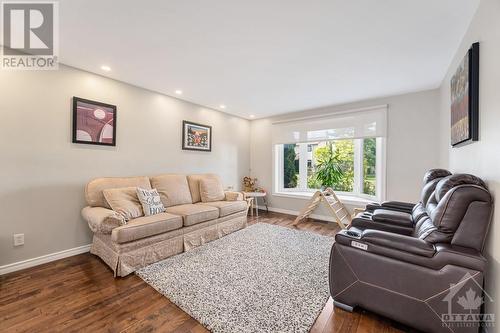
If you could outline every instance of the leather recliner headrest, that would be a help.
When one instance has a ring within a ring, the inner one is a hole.
[[[439,181],[436,187],[435,192],[435,197],[438,202],[445,196],[448,191],[455,187],[462,185],[474,185],[479,186],[485,189],[487,189],[486,185],[483,180],[473,175],[469,174],[455,174],[446,177]]]
[[[421,192],[420,201],[421,202],[423,206],[427,206],[427,204],[434,192],[438,183],[442,178],[437,178],[432,180],[431,180],[425,184],[424,185]]]
[[[451,175],[451,172],[447,170],[443,169],[429,169],[425,174],[423,178],[423,183],[425,184],[435,179],[440,178],[446,177]]]

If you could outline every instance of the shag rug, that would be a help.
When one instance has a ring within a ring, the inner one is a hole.
[[[136,274],[211,331],[216,333],[296,332],[308,332],[329,298],[328,270],[330,250],[334,242],[333,238],[268,224],[259,223],[192,250],[140,269]]]

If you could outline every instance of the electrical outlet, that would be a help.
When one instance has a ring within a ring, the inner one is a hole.
[[[24,234],[14,234],[13,236],[14,246],[19,246],[24,245]]]

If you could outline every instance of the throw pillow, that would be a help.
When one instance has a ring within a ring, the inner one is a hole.
[[[119,188],[109,189],[103,190],[103,194],[105,198],[112,210],[118,213],[124,217],[126,222],[127,221],[143,216],[142,206],[138,199],[136,191],[136,187],[127,187],[123,188]]]
[[[200,179],[200,194],[202,202],[208,202],[221,201],[225,199],[224,189],[220,180],[218,177],[210,177],[206,178]]]
[[[142,206],[145,216],[153,215],[165,212],[165,208],[161,200],[160,195],[157,190],[158,189],[154,189],[148,190],[150,189],[137,188],[137,195]]]

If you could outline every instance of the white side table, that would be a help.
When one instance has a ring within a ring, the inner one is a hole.
[[[266,196],[267,195],[266,192],[243,192],[245,196],[250,198],[254,198],[254,200],[252,201],[251,213],[253,217],[253,211],[252,209],[255,208],[255,213],[258,218],[258,198],[262,198],[263,204],[264,204],[266,208],[266,212],[268,212],[268,208]]]

